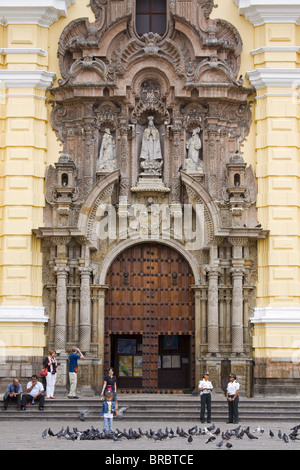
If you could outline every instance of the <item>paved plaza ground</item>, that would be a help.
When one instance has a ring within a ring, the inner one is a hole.
[[[287,442],[277,436],[279,431],[288,436],[294,426],[300,423],[280,422],[269,422],[265,423],[259,422],[240,422],[242,430],[249,426],[251,432],[258,439],[250,439],[245,433],[241,440],[232,435],[228,441],[222,439],[222,432],[236,428],[236,425],[218,422],[214,423],[217,429],[219,427],[221,432],[214,441],[207,443],[209,434],[194,435],[191,443],[186,437],[167,438],[161,441],[155,441],[144,436],[136,440],[129,440],[123,436],[118,443],[108,439],[87,441],[83,440],[70,441],[63,437],[52,437],[47,434],[46,438],[42,438],[42,432],[49,427],[55,433],[69,426],[71,431],[75,427],[80,431],[84,431],[93,427],[102,431],[103,421],[80,421],[36,420],[5,421],[5,416],[1,412],[0,423],[0,450],[69,450],[73,451],[88,450],[102,450],[98,457],[102,463],[121,464],[128,464],[132,467],[138,468],[140,464],[150,458],[151,452],[153,452],[152,462],[147,462],[154,464],[156,454],[182,455],[181,462],[172,462],[178,464],[191,464],[196,465],[203,456],[203,450],[213,450],[219,453],[223,451],[230,452],[237,450],[300,450],[300,440],[293,441],[289,438]],[[137,431],[139,427],[144,432],[151,430],[157,432],[160,428],[165,431],[166,426],[176,432],[178,426],[186,431],[195,425],[203,429],[207,424],[184,422],[138,422],[126,421],[125,416],[123,420],[114,419],[113,428],[122,430],[131,428]],[[128,460],[128,457],[140,457],[140,462]],[[226,446],[226,441],[233,445],[229,450]],[[274,438],[270,437],[269,433],[270,429],[274,432]],[[223,440],[223,444],[219,449],[216,445]],[[127,456],[125,461],[117,460],[123,456]],[[114,461],[104,460],[110,458],[116,459]],[[263,428],[264,432],[259,431],[258,428]],[[191,455],[189,463],[187,460],[189,455]],[[139,452],[148,451],[144,454]],[[159,462],[165,464],[170,462]]]

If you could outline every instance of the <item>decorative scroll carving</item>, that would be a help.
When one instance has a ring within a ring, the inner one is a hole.
[[[132,207],[144,207],[140,223],[143,229],[155,206],[167,208],[160,219],[170,216],[169,230],[156,231],[155,243],[170,243],[190,259],[198,279],[195,299],[197,352],[202,361],[224,355],[251,355],[251,339],[246,325],[247,309],[255,305],[255,284],[257,275],[256,240],[267,235],[256,225],[256,183],[253,169],[246,164],[247,156],[242,157],[242,145],[249,132],[252,115],[249,99],[254,89],[245,87],[239,72],[242,43],[240,35],[234,26],[223,20],[210,18],[214,0],[169,1],[166,33],[162,36],[150,32],[141,37],[136,34],[134,24],[134,1],[124,1],[117,19],[116,1],[91,0],[90,5],[97,21],[91,23],[87,17],[74,20],[64,29],[59,40],[58,57],[61,76],[57,87],[50,90],[53,96],[51,123],[61,146],[61,156],[56,164],[47,168],[46,185],[45,226],[35,231],[36,235],[46,241],[43,245],[44,263],[45,305],[51,312],[51,329],[48,344],[65,351],[75,340],[93,361],[110,356],[108,341],[104,341],[105,291],[110,286],[97,286],[97,279],[104,283],[107,261],[115,250],[120,250],[127,243],[128,227],[121,224],[132,223]],[[191,208],[191,230],[200,220],[201,244],[193,246],[184,230],[183,214],[186,207]],[[99,236],[99,224],[105,220],[108,208],[116,219],[114,237],[103,239]],[[170,288],[180,289],[182,273],[171,271]],[[129,267],[121,275],[124,285],[130,284]],[[152,228],[159,229],[160,217],[156,215]],[[152,235],[148,225],[142,234],[146,238]],[[88,365],[83,380],[93,375]]]

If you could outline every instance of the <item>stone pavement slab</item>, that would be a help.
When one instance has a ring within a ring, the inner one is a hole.
[[[55,434],[63,428],[69,426],[72,431],[74,427],[80,431],[84,431],[93,427],[102,431],[103,420],[73,421],[69,422],[63,421],[28,421],[0,422],[0,450],[69,450],[73,451],[88,450],[101,450],[101,460],[125,456],[139,456],[138,452],[145,451],[145,459],[148,459],[151,453],[164,455],[182,455],[183,461],[189,455],[193,456],[193,462],[172,462],[176,464],[194,464],[199,463],[200,454],[205,450],[213,450],[218,452],[240,450],[300,450],[300,440],[292,441],[290,437],[287,442],[278,437],[279,430],[288,436],[294,426],[300,423],[280,422],[265,423],[241,422],[241,430],[250,426],[251,433],[258,439],[249,439],[245,434],[241,440],[232,435],[228,441],[221,438],[223,432],[236,428],[237,424],[215,423],[216,428],[220,428],[221,432],[213,442],[207,443],[209,434],[199,434],[192,436],[192,443],[185,437],[168,438],[161,441],[156,441],[145,436],[135,440],[129,440],[123,436],[119,442],[108,439],[87,441],[83,440],[70,441],[63,437],[52,437],[47,434],[46,438],[42,438],[42,432],[49,427]],[[127,430],[132,429],[138,431],[138,427],[144,432],[151,430],[156,432],[161,428],[164,432],[167,426],[175,432],[178,426],[186,432],[195,425],[203,430],[208,424],[185,422],[149,422],[145,423],[128,421],[114,419],[113,429]],[[274,438],[269,437],[269,429],[273,430]],[[226,446],[226,441],[233,445],[229,450]],[[223,444],[219,449],[216,445],[223,440]],[[114,461],[113,464],[123,463]],[[135,466],[133,461],[130,466]],[[108,460],[103,462],[109,464]]]

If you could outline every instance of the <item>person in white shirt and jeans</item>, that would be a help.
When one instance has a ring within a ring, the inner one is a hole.
[[[205,423],[205,408],[207,408],[207,422],[210,423],[211,421],[211,393],[213,389],[212,383],[208,380],[209,378],[209,373],[204,371],[203,378],[200,382],[199,380],[198,390],[200,391],[201,407],[200,419],[201,423]]]

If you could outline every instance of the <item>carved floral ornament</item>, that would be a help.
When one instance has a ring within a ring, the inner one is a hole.
[[[178,202],[182,199],[179,168],[197,177],[210,196],[222,202],[222,217],[228,227],[239,209],[239,224],[244,224],[244,204],[249,199],[234,201],[238,207],[233,208],[233,199],[228,195],[226,165],[232,155],[248,134],[252,116],[248,99],[253,90],[244,87],[242,78],[238,76],[242,43],[238,31],[229,23],[221,19],[207,21],[214,5],[213,0],[191,0],[198,5],[199,18],[184,18],[170,2],[168,28],[164,37],[150,32],[138,37],[131,25],[133,19],[129,13],[129,2],[124,2],[126,14],[113,20],[109,20],[108,10],[112,2],[92,0],[91,6],[97,20],[91,24],[87,18],[80,18],[73,21],[63,30],[59,43],[58,56],[62,77],[57,88],[51,90],[54,96],[51,122],[64,147],[63,152],[71,156],[76,168],[76,177],[70,200],[60,207],[60,214],[65,216],[63,223],[77,223],[81,205],[95,187],[98,178],[119,169],[121,177],[119,187],[121,196],[129,196],[130,188],[136,188],[139,176],[159,177],[161,193],[170,193],[172,200]],[[143,135],[153,136],[154,128],[157,134],[152,143],[158,146],[160,159],[153,163],[144,158]],[[110,198],[118,200],[118,192],[115,188]],[[53,197],[48,188],[47,195],[49,203],[53,203]],[[153,132],[147,130],[151,116]],[[157,189],[152,180],[147,189]],[[49,182],[56,176],[49,171]]]
[[[61,74],[64,79],[58,83],[66,86],[73,83],[79,85],[83,82],[87,71],[93,71],[95,75],[92,81],[95,85],[103,84],[114,85],[118,82],[118,77],[122,76],[137,61],[155,57],[164,61],[172,67],[177,76],[182,77],[185,84],[190,84],[208,81],[217,81],[227,83],[235,83],[240,64],[240,55],[242,47],[242,42],[239,34],[233,26],[224,20],[214,20],[209,23],[194,24],[190,21],[170,11],[170,19],[167,33],[164,37],[150,32],[140,37],[136,35],[134,28],[130,27],[131,15],[125,15],[109,23],[106,14],[108,6],[106,1],[98,0],[93,0],[90,5],[96,17],[96,23],[89,23],[88,18],[81,18],[73,21],[64,29],[59,42],[58,56]],[[214,1],[210,0],[197,0],[207,20],[214,6]],[[199,42],[202,46],[204,53],[200,54],[194,46],[195,41]],[[114,27],[118,30],[117,34],[113,34]],[[222,60],[218,55],[222,50]],[[215,79],[208,75],[209,70]],[[193,32],[190,37],[188,31]],[[177,23],[181,28],[176,28]],[[105,51],[101,50],[104,46]],[[107,58],[102,59],[103,55]]]
[[[204,315],[198,357],[220,350],[244,352],[242,323],[238,323],[238,333],[231,334],[235,345],[231,350],[231,338],[219,345],[219,337],[225,338],[228,333],[221,311],[230,317],[231,304],[238,318],[243,318],[243,304],[241,300],[247,285],[249,296],[254,299],[251,289],[256,280],[256,239],[266,237],[266,232],[257,226],[255,175],[242,158],[242,144],[248,134],[252,117],[249,98],[254,90],[244,87],[242,77],[238,77],[242,43],[238,31],[226,21],[208,19],[214,5],[214,0],[168,1],[168,27],[164,36],[148,33],[139,38],[134,29],[134,1],[90,0],[96,21],[91,24],[87,17],[74,20],[63,30],[59,43],[58,55],[61,77],[57,87],[51,90],[53,95],[51,121],[58,138],[62,143],[62,155],[54,166],[48,168],[46,179],[46,200],[43,227],[35,231],[37,237],[43,239],[45,297],[45,305],[49,310],[56,303],[49,344],[60,344],[62,349],[76,338],[94,358],[104,357],[98,346],[103,344],[103,322],[107,313],[104,301],[108,268],[117,254],[136,244],[151,243],[173,247],[189,261],[198,289],[195,299],[205,303],[205,308],[196,310]],[[197,15],[186,18],[177,14],[190,11],[192,1]],[[130,279],[126,269],[121,277],[130,288]],[[120,18],[111,18],[117,7],[123,10]],[[174,287],[179,279],[172,272],[171,282]]]

